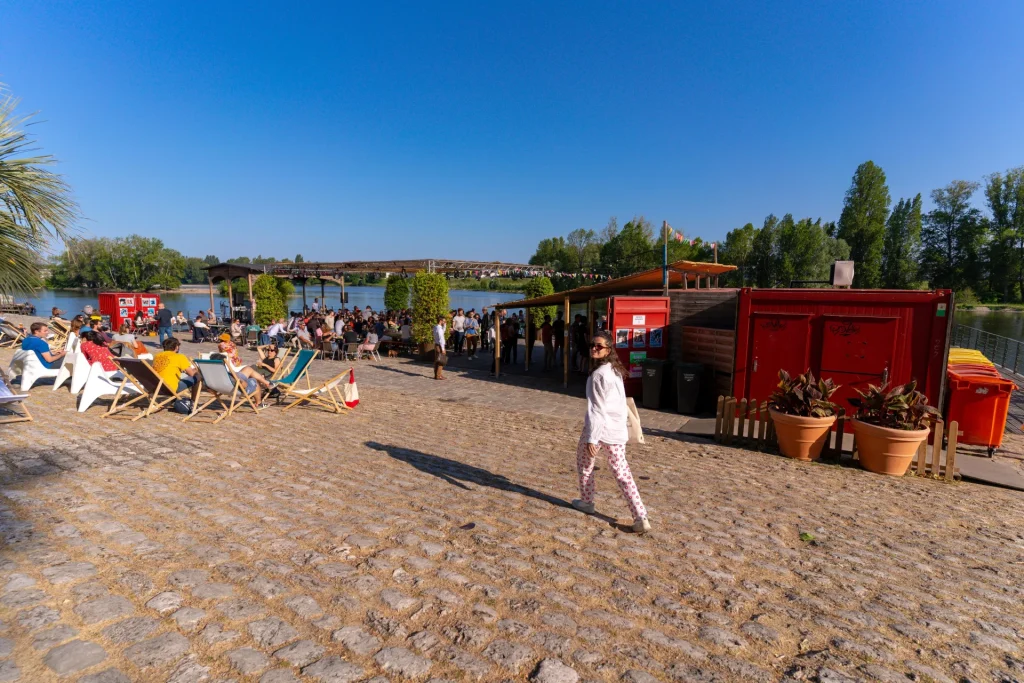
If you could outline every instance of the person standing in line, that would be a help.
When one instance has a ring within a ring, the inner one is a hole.
[[[555,355],[554,359],[556,363],[560,362],[558,356],[558,351],[561,350],[564,359],[565,348],[564,350],[565,334],[565,322],[563,319],[563,313],[560,309],[556,315],[556,319],[552,325],[554,348]]]
[[[596,333],[589,348],[591,368],[586,387],[587,405],[584,427],[578,443],[576,455],[580,498],[570,501],[574,508],[588,514],[593,514],[595,492],[594,471],[596,458],[600,451],[604,451],[610,468],[633,517],[633,532],[644,533],[651,529],[647,514],[626,459],[625,446],[628,440],[627,421],[627,406],[623,380],[628,373],[615,352],[613,339],[608,332]]]
[[[435,348],[434,371],[434,376],[435,380],[441,380],[445,379],[443,375],[444,362],[442,359],[445,355],[445,349],[446,333],[445,328],[447,320],[446,316],[438,316],[437,324],[433,329],[433,339]]]
[[[491,315],[486,308],[482,308],[482,316],[478,317],[481,336],[481,348],[486,351],[491,349],[490,344],[491,336],[489,333],[492,328],[493,324]]]
[[[456,355],[462,355],[465,331],[465,326],[466,318],[462,308],[459,308],[452,319],[453,328],[453,333],[454,351]]]
[[[466,316],[465,329],[465,339],[466,341],[468,360],[475,360],[479,341],[479,322],[475,314],[471,312]]]
[[[544,350],[544,355],[543,368],[546,373],[553,368],[554,359],[553,330],[550,315],[545,315],[543,324],[540,329],[541,333],[541,338]]]
[[[320,306],[319,301],[317,297],[315,297],[311,307],[312,312],[318,312]]]

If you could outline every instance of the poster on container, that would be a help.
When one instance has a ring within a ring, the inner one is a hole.
[[[646,329],[640,328],[642,329],[633,329],[633,342],[632,344],[633,348],[645,348],[646,344],[645,342],[646,338]]]
[[[629,378],[638,378],[642,377],[642,369],[643,363],[647,356],[646,352],[636,352],[634,351],[629,353]]]
[[[663,344],[663,328],[655,328],[650,331],[648,343],[650,348],[661,348]]]
[[[630,331],[629,329],[616,329],[615,344],[616,348],[629,348]]]

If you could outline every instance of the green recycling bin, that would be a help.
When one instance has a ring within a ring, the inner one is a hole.
[[[647,358],[642,362],[642,404],[644,408],[658,410],[661,406],[662,390],[666,380],[666,374],[671,364],[668,360]]]
[[[679,414],[692,414],[695,410],[699,399],[701,379],[704,369],[704,365],[697,363],[680,363],[675,366],[677,403],[676,409]]]

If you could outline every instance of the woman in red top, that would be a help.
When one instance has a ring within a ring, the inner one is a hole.
[[[97,362],[101,363],[103,370],[109,372],[116,372],[118,369],[113,360],[113,356],[110,350],[103,342],[97,333],[91,331],[87,331],[81,335],[82,339],[80,350],[86,358],[90,365]]]

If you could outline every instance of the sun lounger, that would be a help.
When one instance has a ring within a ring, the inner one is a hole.
[[[22,393],[28,392],[38,379],[49,378],[57,378],[60,369],[51,369],[44,366],[33,351],[23,349],[16,352],[13,357],[7,375],[12,378],[20,376],[19,385]]]
[[[26,393],[15,394],[10,388],[8,377],[0,369],[0,413],[9,415],[6,417],[0,417],[0,424],[5,424],[29,421],[33,420],[30,412],[25,402],[28,397]],[[12,409],[16,405],[20,406],[22,413],[18,413]]]
[[[77,412],[85,412],[98,398],[116,396],[121,388],[124,375],[116,371],[105,371],[101,363],[97,362],[91,364],[89,368],[89,374],[81,391]],[[123,387],[124,393],[137,396],[143,393],[130,382]]]
[[[198,359],[193,361],[199,375],[199,398],[204,390],[214,395],[207,402],[201,405],[196,400],[192,413],[185,417],[183,421],[188,421],[204,411],[213,403],[218,403],[222,409],[212,423],[216,424],[247,404],[255,413],[259,414],[259,408],[254,401],[251,394],[247,393],[246,387],[228,367],[224,360]],[[209,413],[217,413],[216,409],[209,409]]]
[[[308,349],[302,349],[296,355],[295,361],[289,371],[278,379],[271,381],[272,386],[276,388],[283,394],[286,390],[296,388],[296,386],[301,380],[305,379],[308,390],[312,387],[308,377],[308,370],[312,360],[317,356],[317,351]]]
[[[323,408],[335,413],[341,413],[350,410],[346,405],[343,390],[343,382],[352,372],[352,367],[316,387],[308,389],[298,389],[294,388],[282,389],[282,397],[290,396],[296,399],[284,407],[285,411],[306,403]]]
[[[135,421],[165,408],[176,400],[190,397],[190,389],[184,389],[180,392],[168,387],[147,361],[139,359],[118,358],[113,360],[124,376],[109,410],[102,417],[107,418],[118,414],[130,406],[138,404],[141,412],[131,419]],[[141,394],[123,403],[119,403],[129,384],[132,384]]]
[[[26,335],[12,324],[4,322],[0,326],[0,348],[9,348],[19,345],[25,339]]]

